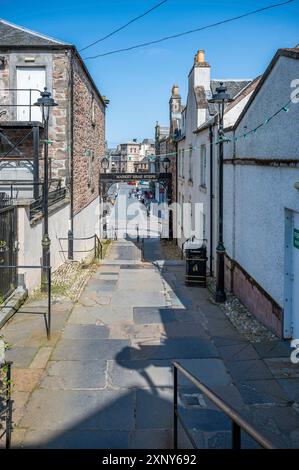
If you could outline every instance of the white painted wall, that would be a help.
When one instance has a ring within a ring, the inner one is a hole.
[[[98,197],[74,217],[74,238],[80,238],[91,237],[96,233],[99,237],[99,229],[100,201]],[[74,241],[74,251],[83,251],[92,249],[94,245],[94,239],[89,239],[91,240]],[[88,256],[88,251],[80,253],[74,253],[74,260],[80,261],[84,259]]]
[[[19,242],[18,265],[41,265],[42,247],[41,243],[42,235],[42,220],[33,225],[30,224],[29,213],[29,208],[18,207],[18,238]],[[62,253],[62,250],[67,250],[67,242],[59,241],[59,238],[63,238],[67,237],[69,222],[69,205],[67,205],[49,215],[49,234],[51,241],[51,264],[53,271],[61,265],[67,257],[67,253]],[[19,269],[19,274],[24,274],[24,279],[27,287],[30,291],[40,283],[40,269]]]
[[[294,189],[294,183],[299,181],[299,169],[295,168],[243,165],[225,165],[224,178],[224,229],[225,243],[228,255],[235,259],[271,296],[283,309],[284,305],[285,235],[285,209],[299,211],[299,192]],[[299,132],[299,104],[291,104],[288,113],[282,112],[249,138],[238,140],[235,145],[235,156],[240,158],[285,159],[299,159],[299,149],[297,139]],[[281,56],[236,130],[236,135],[244,134],[244,125],[249,130],[261,123],[289,100],[291,91],[290,84],[294,78],[299,78],[299,61]],[[232,143],[225,146],[226,158],[233,158]]]

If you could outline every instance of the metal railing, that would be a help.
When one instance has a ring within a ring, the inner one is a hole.
[[[40,113],[40,111],[34,104],[39,96],[41,92],[39,89],[21,88],[0,88],[0,112],[2,108],[7,108],[12,109],[13,113],[14,114],[8,113],[8,117],[13,120],[24,121],[32,121],[32,107],[36,113]],[[18,119],[18,115],[17,108],[28,108],[28,113],[26,113],[26,117],[29,119]],[[20,99],[25,101],[24,103],[19,102]],[[7,103],[5,103],[6,99],[7,95]],[[7,117],[7,113],[3,115]],[[21,93],[21,98],[19,97]]]
[[[0,369],[1,373],[0,380],[0,386],[2,393],[0,393],[0,439],[5,435],[5,448],[9,450],[11,446],[12,424],[12,400],[11,396],[12,392],[11,379],[11,374],[12,362],[8,361],[0,364]],[[2,422],[5,421],[5,429],[2,433]]]
[[[61,250],[62,253],[70,253],[70,251],[73,253],[89,253],[93,252],[94,254],[94,258],[97,259],[102,259],[103,257],[103,246],[97,234],[95,234],[89,237],[74,237],[71,235],[68,237],[62,237],[58,239],[61,241],[68,241],[69,245],[73,246],[73,241],[83,241],[92,240],[93,238],[94,242],[93,247],[90,249],[84,250],[69,250],[71,249],[65,250]]]
[[[31,311],[27,311],[22,308],[21,314],[33,314],[31,315],[39,314],[44,315],[47,337],[49,341],[51,337],[51,308],[52,304],[51,300],[52,290],[52,270],[51,266],[35,265],[16,265],[18,264],[10,265],[4,265],[0,264],[0,269],[11,269],[9,270],[16,269],[36,269],[43,270],[47,271],[47,279],[46,283],[47,287],[47,312]],[[16,314],[17,310],[14,305],[4,304],[0,306],[0,310],[13,308]]]
[[[208,387],[200,381],[180,364],[177,362],[173,362],[174,386],[174,398],[173,417],[174,421],[173,436],[173,443],[174,449],[178,449],[178,424],[179,422],[195,450],[197,447],[195,441],[184,423],[182,418],[178,411],[178,371],[190,381],[196,387],[231,420],[232,426],[232,449],[236,450],[241,449],[241,430],[245,432],[264,449],[275,449],[274,445],[269,441],[249,423],[235,410]]]

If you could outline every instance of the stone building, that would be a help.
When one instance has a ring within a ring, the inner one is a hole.
[[[178,148],[178,180],[177,199],[180,209],[177,219],[178,224],[177,228],[178,244],[182,248],[185,241],[192,235],[196,224],[197,231],[195,235],[200,241],[205,240],[207,247],[209,271],[212,275],[214,271],[215,250],[217,237],[216,231],[218,212],[217,214],[218,186],[218,151],[217,140],[218,118],[216,105],[208,102],[220,82],[223,82],[234,101],[231,105],[231,114],[225,114],[225,119],[236,119],[245,105],[248,93],[244,93],[244,100],[241,100],[239,105],[235,106],[237,97],[249,87],[253,80],[247,79],[242,80],[224,79],[211,79],[211,66],[206,60],[204,51],[200,50],[195,54],[194,62],[188,76],[188,88],[187,105],[183,108],[177,142]],[[191,223],[187,225],[187,217]]]
[[[49,217],[57,222],[49,223],[52,241],[53,267],[58,266],[67,256],[67,243],[62,244],[57,241],[71,234],[76,238],[89,237],[95,233],[97,216],[99,209],[99,184],[100,162],[105,153],[105,110],[107,101],[102,97],[75,46],[26,29],[0,19],[0,152],[2,159],[0,163],[0,178],[3,191],[6,181],[14,182],[12,194],[19,208],[19,240],[26,240],[30,234],[38,239],[42,221],[40,212],[33,215],[30,208],[40,200],[43,174],[43,123],[40,109],[33,105],[46,86],[59,106],[51,109],[49,125],[50,189],[52,206]],[[89,248],[87,242],[74,241],[74,258],[82,257],[78,252]],[[19,249],[19,258],[32,263],[32,253],[25,245]],[[40,251],[35,248],[37,261],[40,257]],[[55,197],[55,192],[59,189],[59,202]],[[20,185],[20,181],[27,181],[26,185]],[[30,188],[29,181],[34,183]],[[37,240],[34,245],[39,246]]]
[[[163,167],[163,160],[166,156],[170,161],[170,166],[168,171],[172,174],[172,190],[171,201],[174,202],[177,200],[177,141],[179,129],[181,126],[180,121],[183,107],[181,103],[181,98],[178,85],[173,85],[169,102],[169,126],[160,126],[158,122],[156,123],[155,132],[156,165],[156,171],[163,172],[165,171]]]

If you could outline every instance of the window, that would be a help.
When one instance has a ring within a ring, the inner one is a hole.
[[[189,180],[192,181],[193,179],[193,161],[192,150],[192,146],[190,146],[189,149]]]
[[[201,145],[200,152],[200,186],[205,187],[206,187],[206,145]]]

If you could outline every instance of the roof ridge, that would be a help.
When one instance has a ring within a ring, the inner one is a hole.
[[[0,22],[1,22],[6,25],[25,32],[30,34],[47,40],[52,41],[58,44],[63,45],[72,45],[69,43],[67,43],[41,33],[39,33],[28,28],[18,25],[17,25],[2,18],[0,18]]]

